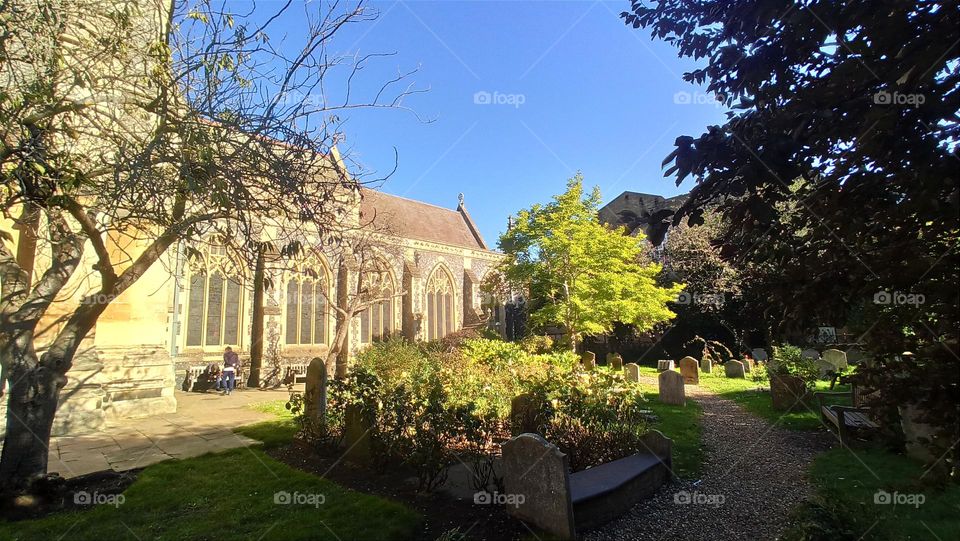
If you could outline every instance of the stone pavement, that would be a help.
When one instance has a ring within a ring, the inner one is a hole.
[[[253,444],[256,441],[231,431],[236,427],[275,418],[271,415],[250,409],[250,404],[288,399],[289,394],[285,389],[272,391],[248,390],[236,391],[228,397],[211,393],[198,393],[176,392],[177,405],[176,413],[126,420],[119,424],[91,434],[51,438],[48,471],[55,472],[66,478],[107,470],[123,471],[144,467],[164,460],[186,458]]]

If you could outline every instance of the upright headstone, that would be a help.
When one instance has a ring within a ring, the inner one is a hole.
[[[820,359],[820,355],[818,351],[813,349],[806,349],[801,352],[801,357],[805,359],[809,359],[814,360]]]
[[[319,420],[324,419],[325,415],[327,398],[326,394],[327,374],[327,370],[324,360],[320,357],[314,357],[311,361],[307,368],[305,387],[305,399],[307,411],[315,420]]]
[[[860,349],[856,348],[851,348],[846,351],[846,358],[848,363],[855,365],[861,363],[865,359],[865,355]]]
[[[692,357],[688,356],[681,359],[679,363],[680,372],[685,384],[690,384],[697,385],[699,382],[699,366],[697,360]]]
[[[632,382],[639,382],[640,368],[638,364],[634,363],[629,363],[625,365],[625,376],[627,381]]]
[[[523,393],[513,398],[511,402],[510,425],[512,435],[518,435],[524,433],[540,433],[542,425],[544,421],[540,402],[534,394],[530,393]]]
[[[593,370],[596,365],[596,357],[594,353],[589,351],[585,351],[581,357],[581,364],[585,370]]]
[[[730,360],[724,363],[724,368],[726,377],[731,378],[745,378],[745,372],[744,365],[742,362],[735,360]]]
[[[817,359],[813,362],[815,362],[818,369],[820,378],[826,378],[829,374],[837,372],[836,366],[832,363],[824,359]]]
[[[843,351],[835,349],[827,349],[822,352],[822,356],[824,360],[832,364],[838,371],[847,368],[847,356]]]
[[[745,358],[742,362],[743,364],[745,373],[747,373],[751,372],[755,365],[754,360],[749,358]]]
[[[673,360],[658,360],[658,371],[662,372],[668,370],[673,370],[675,366]]]
[[[804,381],[800,377],[784,374],[771,373],[770,376],[770,391],[774,410],[787,411],[796,407],[804,397],[807,391]]]
[[[685,405],[684,377],[679,373],[670,369],[659,374],[658,379],[660,401],[665,404],[680,405]]]
[[[615,371],[621,371],[623,367],[623,360],[619,353],[612,352],[614,353],[608,353],[606,358],[608,367]]]
[[[507,506],[508,513],[518,519],[534,524],[561,539],[577,539],[576,535],[569,479],[569,462],[567,456],[556,447],[537,434],[521,434],[502,444],[504,490],[515,499],[516,504]]]
[[[766,362],[769,358],[766,351],[761,348],[753,348],[752,351],[752,355],[755,360],[759,362]]]
[[[712,360],[706,357],[701,360],[700,365],[700,370],[704,373],[712,373]]]
[[[346,449],[344,456],[349,461],[362,464],[369,464],[372,454],[370,432],[372,425],[372,420],[369,412],[364,411],[362,407],[354,404],[346,405],[344,420],[344,445]]]

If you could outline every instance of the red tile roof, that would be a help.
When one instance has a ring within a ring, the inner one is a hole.
[[[365,223],[373,222],[375,226],[384,228],[388,233],[400,237],[427,241],[460,247],[483,250],[488,249],[479,232],[463,205],[453,210],[365,188],[362,189],[361,220]]]

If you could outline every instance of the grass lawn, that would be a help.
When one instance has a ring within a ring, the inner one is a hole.
[[[748,377],[744,379],[727,378],[723,375],[722,368],[709,374],[700,373],[700,386],[705,388],[723,397],[739,403],[749,412],[785,428],[796,430],[816,430],[824,427],[815,408],[791,412],[782,412],[773,409],[768,380],[756,381]],[[642,375],[657,377],[658,373],[655,367],[644,367],[640,368]],[[816,391],[829,391],[829,382],[820,381],[816,383]],[[846,385],[837,385],[833,390],[838,392],[850,390]]]
[[[88,510],[55,514],[36,520],[11,523],[0,522],[0,539],[29,540],[75,539],[80,540],[183,540],[224,538],[239,539],[392,539],[413,537],[421,520],[420,515],[397,503],[344,489],[324,479],[294,469],[271,458],[259,449],[237,449],[185,460],[168,461],[147,467],[123,494],[125,500],[119,505],[98,505]],[[288,499],[302,503],[275,503]]]
[[[838,539],[921,540],[960,540],[960,521],[956,518],[960,509],[960,486],[955,484],[943,489],[933,486],[933,473],[925,475],[925,466],[908,458],[877,449],[860,450],[835,449],[822,454],[814,460],[810,474],[818,495],[814,503],[804,506],[798,514],[799,524],[788,533],[787,539],[798,540]],[[899,503],[881,503],[886,499],[899,498]],[[922,494],[923,502],[916,505],[920,500],[917,494]]]
[[[274,414],[278,419],[260,422],[236,428],[234,432],[263,442],[263,448],[277,447],[290,443],[297,431],[297,427],[289,410],[285,409],[286,400],[272,401],[252,404],[248,406],[257,411]]]
[[[696,479],[699,475],[703,460],[703,451],[701,443],[701,419],[702,411],[699,405],[691,399],[687,399],[687,404],[683,406],[666,405],[659,402],[657,392],[651,392],[644,394],[648,400],[647,407],[653,411],[659,418],[659,422],[653,427],[673,440],[672,454],[674,474],[686,479]]]

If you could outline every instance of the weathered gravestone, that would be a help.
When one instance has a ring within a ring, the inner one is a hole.
[[[699,366],[697,360],[692,357],[688,356],[681,359],[679,363],[680,372],[685,384],[690,384],[697,385],[699,382]]]
[[[660,401],[665,404],[680,405],[685,405],[684,377],[679,373],[671,370],[667,370],[659,374],[658,379]]]
[[[754,360],[753,359],[745,358],[742,362],[744,366],[744,369],[745,373],[748,373],[752,371],[752,370],[755,366]]]
[[[753,348],[752,351],[752,355],[755,360],[759,362],[763,362],[768,360],[769,358],[766,351],[761,348]]]
[[[786,374],[780,374],[774,373],[770,375],[770,387],[771,397],[774,409],[780,411],[787,411],[792,409],[798,405],[805,395],[807,391],[804,381],[799,377]]]
[[[596,365],[596,357],[594,353],[589,351],[585,351],[581,357],[581,364],[585,370],[593,370]]]
[[[315,357],[311,361],[307,368],[305,388],[305,407],[306,411],[314,420],[321,420],[325,418],[327,398],[327,370],[323,359],[319,357]]]
[[[706,357],[701,360],[700,365],[700,370],[704,373],[712,373],[712,360]]]
[[[524,393],[513,398],[511,402],[510,422],[511,434],[516,435],[524,433],[540,433],[545,419],[543,413],[539,399],[533,393]]]
[[[745,378],[745,372],[744,365],[742,362],[735,360],[730,360],[724,363],[724,368],[726,377],[731,378]]]
[[[658,360],[658,371],[673,370],[675,366],[673,360]]]
[[[346,406],[344,421],[344,445],[346,449],[344,456],[349,461],[362,464],[369,464],[372,454],[370,432],[373,424],[369,412],[364,411],[360,405],[351,404]]]
[[[833,365],[837,371],[844,370],[847,366],[847,356],[843,351],[835,349],[827,349],[822,352],[822,358]]]
[[[507,506],[508,513],[521,520],[529,522],[562,539],[576,539],[573,509],[569,483],[569,462],[567,456],[556,447],[537,434],[521,434],[502,444],[504,486],[506,493],[515,498],[516,504]]]
[[[864,353],[860,350],[856,348],[852,348],[848,350],[847,349],[846,354],[847,362],[851,364],[858,364],[863,361],[865,357]]]
[[[623,360],[622,356],[618,353],[612,352],[614,353],[608,353],[606,358],[607,366],[616,371],[621,371],[623,367]]]
[[[640,368],[638,364],[634,363],[629,363],[625,365],[625,376],[627,381],[632,382],[639,382],[640,372]]]
[[[820,355],[818,351],[813,349],[806,349],[801,352],[801,357],[805,359],[809,359],[814,360],[820,359]]]

